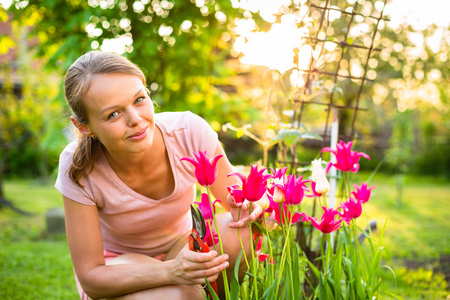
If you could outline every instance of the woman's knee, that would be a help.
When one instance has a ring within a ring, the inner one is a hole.
[[[231,228],[227,225],[233,221],[232,217],[230,213],[222,213],[224,214],[219,214],[217,220],[219,228],[220,233],[224,247],[224,251],[229,255],[238,256],[244,246],[245,251],[250,250],[249,228],[247,227],[239,229]]]
[[[134,264],[155,263],[161,263],[161,261],[143,254],[135,253],[127,253],[118,256],[114,258],[107,260],[106,263],[107,265],[128,264]]]
[[[195,300],[200,299],[204,299],[202,294],[202,290],[195,286],[179,285],[169,285],[146,290],[144,290],[122,296],[120,297],[112,298],[109,300],[125,300],[156,299],[171,299],[178,300],[191,299]]]
[[[230,213],[218,214],[217,221],[219,225],[219,229],[225,253],[229,255],[229,260],[230,266],[234,267],[241,252],[244,248],[244,252],[247,257],[247,261],[251,256],[251,252],[250,235],[249,228],[247,227],[239,229],[231,228],[227,225],[233,220]],[[240,272],[243,273],[246,269],[245,257],[241,257],[240,266]],[[229,269],[232,270],[233,268]],[[227,271],[229,273],[231,272]]]

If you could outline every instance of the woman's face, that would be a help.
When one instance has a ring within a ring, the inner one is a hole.
[[[98,138],[110,153],[114,155],[141,153],[152,146],[155,131],[154,112],[153,104],[139,76],[117,73],[95,75],[84,100],[90,122],[86,125],[88,134],[92,134],[98,137]]]

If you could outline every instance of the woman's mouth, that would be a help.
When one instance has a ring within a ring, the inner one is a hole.
[[[129,139],[133,140],[134,141],[139,141],[143,139],[147,136],[147,132],[148,126],[146,127],[140,131],[130,136],[129,135]]]

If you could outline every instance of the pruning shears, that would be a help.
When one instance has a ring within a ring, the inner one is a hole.
[[[202,253],[210,251],[209,247],[207,243],[204,239],[206,234],[206,226],[204,218],[201,212],[198,207],[191,205],[192,225],[192,230],[188,240],[189,245],[189,249],[196,252],[202,252]],[[210,283],[216,294],[218,293],[217,284],[215,281]],[[206,286],[205,289],[211,300],[213,296]]]

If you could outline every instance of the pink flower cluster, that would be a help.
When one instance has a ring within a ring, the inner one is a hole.
[[[279,224],[292,224],[300,221],[309,222],[317,229],[326,235],[338,229],[344,220],[348,225],[351,220],[359,217],[362,212],[362,204],[370,200],[371,191],[375,186],[370,187],[365,183],[354,185],[355,189],[349,199],[336,209],[323,206],[324,212],[320,220],[302,213],[296,212],[292,213],[290,207],[301,205],[304,196],[313,197],[320,197],[328,192],[329,185],[325,174],[333,167],[344,172],[358,172],[360,157],[371,159],[367,154],[351,150],[352,142],[345,143],[340,140],[336,150],[326,147],[321,151],[334,153],[337,163],[328,162],[325,172],[322,168],[320,159],[313,161],[313,169],[311,180],[304,180],[303,176],[286,175],[287,168],[275,170],[271,169],[272,175],[267,173],[265,168],[258,169],[258,165],[252,165],[248,175],[238,172],[231,173],[227,176],[237,176],[242,184],[228,187],[228,191],[233,197],[236,203],[241,203],[245,200],[258,203],[270,217],[268,218],[274,220]],[[181,158],[195,165],[195,175],[200,185],[208,187],[215,182],[217,173],[217,162],[223,155],[218,155],[209,161],[205,151],[201,151],[193,156],[197,159],[187,158]],[[207,194],[202,194],[202,202],[197,202],[209,226],[213,215],[211,209],[219,200],[214,201],[211,207],[210,200]],[[258,257],[266,259],[268,257],[260,253]],[[210,236],[210,243],[215,243]],[[309,190],[305,184],[311,185]],[[258,239],[257,244],[262,240]]]

